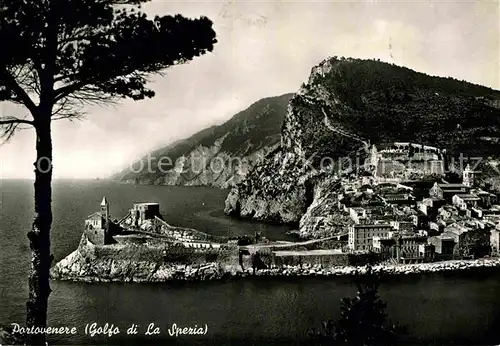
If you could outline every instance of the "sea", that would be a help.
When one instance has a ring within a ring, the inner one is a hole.
[[[350,277],[317,278],[313,277],[294,278],[257,278],[234,281],[176,284],[135,284],[103,283],[93,284],[55,281],[51,283],[53,291],[49,299],[48,325],[52,327],[76,327],[77,335],[50,335],[48,340],[49,345],[243,345],[310,344],[308,336],[309,329],[320,327],[323,321],[339,319],[342,298],[356,295],[356,288]],[[385,278],[379,290],[380,296],[387,304],[388,319],[408,327],[404,342],[410,345],[500,345],[500,271],[495,268],[464,273],[442,273]],[[78,246],[85,217],[98,210],[103,196],[107,197],[113,219],[122,216],[137,202],[159,202],[161,211],[166,221],[174,225],[195,228],[212,234],[235,236],[260,232],[271,240],[287,240],[286,227],[230,218],[222,212],[227,191],[212,188],[190,187],[130,185],[101,180],[56,180],[53,184],[53,211],[52,250],[56,260],[62,259]],[[14,323],[24,325],[29,261],[29,247],[26,233],[30,229],[33,216],[33,182],[26,180],[1,180],[0,185],[0,324],[7,325]],[[179,327],[193,327],[206,329],[205,335],[170,335],[174,324]],[[107,324],[120,332],[111,336],[97,335],[91,336],[89,326],[103,327]],[[136,326],[137,334],[126,334],[132,325]],[[145,335],[149,327],[150,335]]]

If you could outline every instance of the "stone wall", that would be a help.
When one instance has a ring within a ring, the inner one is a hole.
[[[272,264],[275,266],[281,267],[285,265],[294,266],[306,264],[311,265],[321,265],[326,267],[335,266],[344,266],[349,265],[349,257],[345,254],[333,254],[329,255],[311,255],[303,256],[305,255],[282,256],[272,256]]]
[[[104,244],[105,236],[104,230],[102,229],[90,229],[84,231],[85,236],[94,244]]]
[[[84,233],[81,238],[79,247],[73,252],[51,268],[51,277],[54,279],[93,282],[160,282],[172,280],[204,280],[221,278],[225,275],[233,275],[241,270],[238,264],[238,247],[225,244],[218,249],[186,248],[180,245],[167,247],[165,243],[158,245],[116,244],[110,245],[93,245]]]
[[[276,256],[275,254],[265,255],[261,256],[262,260],[268,265],[280,267],[286,265],[291,265],[293,266],[302,264],[313,265],[321,265],[325,267],[336,266],[344,266],[348,265],[353,266],[362,266],[368,264],[374,264],[379,263],[382,259],[380,255],[375,253],[359,254],[340,253],[324,254],[311,254],[306,255],[299,252],[296,255]]]
[[[141,244],[124,244],[102,245],[95,245],[90,242],[87,235],[83,233],[78,250],[83,257],[92,260],[98,259],[109,260],[143,261],[161,263],[178,263],[201,264],[207,262],[238,263],[238,246],[223,245],[220,249],[191,248],[187,248],[183,246],[167,245],[165,243]]]

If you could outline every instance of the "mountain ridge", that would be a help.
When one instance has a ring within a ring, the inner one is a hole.
[[[256,160],[262,157],[280,143],[280,132],[287,105],[293,94],[288,93],[277,96],[263,98],[253,103],[246,109],[239,112],[222,124],[209,127],[200,131],[185,139],[176,141],[164,147],[155,150],[150,153],[153,172],[146,171],[147,167],[144,167],[136,173],[129,168],[113,175],[113,179],[128,183],[162,185],[206,186],[227,188],[240,180]],[[134,163],[131,167],[139,167],[141,162],[146,163],[147,154]]]
[[[361,160],[367,157],[366,143],[384,145],[398,141],[418,143],[447,149],[450,155],[464,154],[471,156],[491,157],[500,154],[500,91],[451,78],[435,77],[381,61],[331,57],[312,68],[310,76],[290,101],[282,128],[280,147],[268,155],[251,170],[240,183],[231,190],[226,201],[225,210],[228,214],[265,221],[296,224],[304,236],[314,235],[325,229],[335,229],[335,221],[330,216],[334,214],[331,193],[335,185],[336,173],[321,168],[324,157],[334,161],[359,155]]]

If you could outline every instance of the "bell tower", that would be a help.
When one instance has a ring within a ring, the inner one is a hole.
[[[106,198],[107,197],[103,197],[101,204],[101,212],[102,228],[104,231],[104,245],[110,244],[109,243],[109,239],[110,235],[109,230],[110,225],[109,216],[109,204]]]
[[[474,185],[474,173],[471,169],[469,164],[467,164],[467,165],[463,172],[463,182],[462,180],[463,185],[470,187],[473,187]]]
[[[101,204],[101,217],[103,218],[104,222],[103,227],[101,228],[106,228],[107,224],[108,224],[109,214],[109,204],[106,198],[107,197],[103,197]]]

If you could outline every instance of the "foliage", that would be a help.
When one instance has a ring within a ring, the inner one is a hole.
[[[0,45],[2,49],[0,56],[0,102],[6,101],[24,107],[26,114],[0,115],[0,135],[9,140],[18,129],[31,126],[37,131],[34,193],[35,197],[35,218],[28,234],[31,252],[31,265],[28,281],[29,292],[26,323],[28,327],[45,327],[47,323],[48,298],[50,294],[49,271],[53,257],[50,253],[50,231],[52,223],[52,148],[51,125],[52,120],[82,118],[85,105],[115,102],[124,98],[136,100],[153,97],[155,92],[147,87],[148,79],[157,74],[161,74],[169,67],[187,62],[212,50],[216,40],[211,21],[207,18],[187,19],[180,15],[148,18],[146,14],[138,10],[147,0],[0,0]],[[45,334],[29,334],[27,344],[45,344]]]
[[[486,255],[490,255],[491,251],[490,238],[490,228],[486,227],[483,229],[478,229],[469,231],[460,235],[460,239],[459,243],[455,248],[455,254],[461,257],[466,257],[471,256],[478,257],[482,257]]]
[[[500,111],[498,107],[500,92],[489,88],[450,78],[434,77],[402,67],[373,60],[347,59],[340,60],[333,58],[327,62],[332,68],[323,75],[315,74],[311,80],[307,97],[296,95],[292,101],[297,110],[299,121],[306,137],[302,139],[304,146],[311,146],[317,151],[323,144],[319,141],[329,143],[313,135],[323,124],[323,115],[318,109],[318,104],[326,102],[330,105],[325,107],[331,120],[339,124],[345,130],[356,134],[375,143],[387,143],[398,141],[421,143],[448,149],[452,153],[466,153],[472,155],[481,155],[498,153],[499,143],[492,141],[484,141],[484,137],[500,138]],[[325,98],[325,90],[334,97]],[[314,98],[314,102],[308,102],[308,98]],[[336,134],[332,133],[331,137],[333,141]]]
[[[212,29],[212,23],[208,18],[190,19],[177,15],[157,16],[151,19],[130,4],[142,4],[148,0],[127,1],[123,0],[70,0],[52,1],[0,0],[0,45],[4,48],[0,57],[0,101],[10,101],[25,106],[35,118],[38,110],[34,96],[52,110],[52,119],[69,118],[82,116],[82,105],[115,101],[120,98],[130,98],[136,100],[153,97],[155,92],[145,86],[149,77],[171,66],[184,63],[213,49],[216,34]],[[31,124],[29,119],[8,117],[4,122],[6,135],[10,137],[19,124]]]
[[[378,289],[380,282],[380,277],[374,273],[370,266],[366,275],[358,276],[355,280],[358,291],[356,297],[352,298],[348,297],[342,299],[341,316],[337,322],[329,321],[323,322],[322,329],[320,332],[314,332],[321,343],[326,342],[338,345],[361,346],[392,345],[397,343],[402,335],[406,333],[405,328],[389,323],[385,310],[387,304],[378,297]]]
[[[238,246],[243,246],[250,245],[255,243],[255,238],[251,236],[247,235],[242,236],[238,237],[238,243],[237,241]]]

